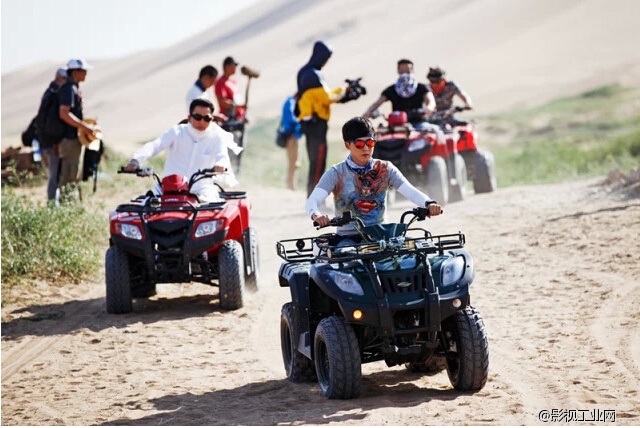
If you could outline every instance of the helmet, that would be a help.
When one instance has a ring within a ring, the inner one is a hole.
[[[430,66],[428,74],[427,75],[427,79],[432,80],[438,80],[442,79],[445,75],[446,74],[444,70],[443,70],[439,67],[431,68]]]

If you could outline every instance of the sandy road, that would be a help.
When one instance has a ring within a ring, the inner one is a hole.
[[[51,297],[38,306],[2,308],[2,425],[20,425],[329,424],[374,425],[540,424],[539,411],[555,409],[576,410],[584,419],[587,411],[616,410],[616,424],[640,425],[640,313],[640,202],[602,193],[590,181],[555,185],[510,188],[447,206],[445,215],[423,224],[437,233],[464,231],[478,270],[471,298],[485,319],[490,341],[490,377],[485,389],[472,395],[452,391],[445,373],[425,378],[378,362],[364,366],[362,398],[340,402],[322,398],[316,385],[289,384],[285,378],[280,354],[279,331],[280,306],[289,299],[288,290],[277,286],[276,276],[280,261],[274,252],[277,239],[317,234],[302,214],[303,194],[275,189],[250,189],[260,242],[262,277],[261,291],[249,297],[245,309],[223,313],[217,306],[217,290],[201,285],[161,285],[157,296],[147,301],[135,301],[133,314],[118,316],[105,314],[103,283],[77,285],[74,296]],[[395,220],[408,202],[400,202],[389,214]]]

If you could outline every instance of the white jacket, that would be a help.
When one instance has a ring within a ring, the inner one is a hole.
[[[145,161],[163,151],[168,150],[163,177],[173,174],[179,174],[189,179],[193,173],[200,169],[211,168],[215,165],[224,166],[228,168],[226,184],[231,186],[238,183],[233,176],[227,148],[235,146],[233,139],[233,134],[225,131],[216,124],[212,122],[205,131],[198,131],[189,124],[177,125],[171,128],[158,138],[147,143],[135,152],[132,157],[142,166]],[[218,191],[212,180],[204,179],[195,184],[191,192],[197,194],[201,200],[209,202],[219,200]]]

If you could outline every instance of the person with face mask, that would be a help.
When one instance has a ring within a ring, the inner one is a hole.
[[[427,77],[430,83],[430,88],[434,95],[436,103],[436,111],[442,111],[451,108],[453,104],[453,99],[456,95],[461,99],[466,109],[470,111],[473,107],[471,99],[467,93],[462,90],[452,81],[448,81],[444,78],[446,72],[439,67],[430,68]]]
[[[397,62],[399,75],[396,82],[388,87],[382,92],[380,97],[364,112],[363,117],[367,118],[371,117],[372,113],[387,101],[391,101],[392,105],[392,111],[401,111],[406,112],[410,123],[418,130],[422,130],[428,125],[425,118],[435,111],[436,103],[433,95],[427,86],[421,83],[418,83],[413,72],[413,63],[408,60],[404,59]]]
[[[232,172],[228,149],[243,150],[235,145],[232,134],[224,130],[212,122],[213,118],[214,107],[211,101],[197,97],[190,103],[188,122],[174,126],[156,139],[147,143],[135,152],[128,164],[123,168],[127,171],[134,172],[148,159],[153,157],[163,151],[168,150],[163,175],[180,174],[188,179],[198,170],[212,168],[217,172],[222,173],[226,171],[225,184],[231,186],[237,184]],[[195,194],[201,202],[215,202],[220,201],[218,190],[212,180],[201,180],[192,187],[191,192]]]

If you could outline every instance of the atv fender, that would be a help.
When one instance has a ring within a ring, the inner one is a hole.
[[[310,303],[309,294],[309,275],[310,263],[306,262],[302,263],[285,263],[281,265],[278,277],[280,286],[290,288],[292,303],[293,315],[299,331],[298,343],[295,344],[297,350],[308,358],[312,359],[310,323],[309,318]]]

